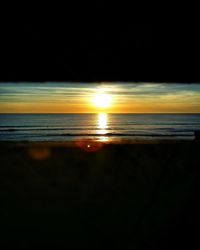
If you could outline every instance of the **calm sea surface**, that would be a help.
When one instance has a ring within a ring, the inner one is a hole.
[[[70,141],[82,138],[93,139],[101,141],[112,141],[122,139],[161,139],[165,138],[170,139],[186,139],[190,140],[194,139],[194,130],[200,130],[200,114],[112,114],[100,113],[98,114],[0,114],[0,141]]]

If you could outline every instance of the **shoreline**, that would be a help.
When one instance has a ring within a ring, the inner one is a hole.
[[[142,139],[135,139],[129,140],[124,139],[112,141],[101,141],[90,139],[83,139],[83,140],[63,141],[0,141],[0,147],[3,146],[42,146],[59,147],[66,146],[71,147],[75,147],[77,143],[77,142],[88,143],[97,143],[99,144],[112,146],[113,145],[124,145],[151,144],[195,144],[200,144],[200,141],[196,140],[176,139],[146,139],[148,140]]]

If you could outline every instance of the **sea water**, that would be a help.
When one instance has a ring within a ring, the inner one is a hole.
[[[111,141],[123,139],[165,139],[186,139],[190,140],[194,139],[194,130],[200,130],[200,114],[115,114],[99,113],[97,114],[0,114],[0,141],[72,141],[80,138],[91,139],[101,141]]]

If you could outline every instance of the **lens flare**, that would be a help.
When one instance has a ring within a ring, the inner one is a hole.
[[[80,148],[80,149],[89,153],[95,152],[101,149],[103,145],[101,142],[92,140],[86,140],[88,139],[84,140],[84,139],[82,140],[77,140],[75,143],[76,146]]]
[[[28,152],[31,158],[35,159],[36,160],[44,160],[48,158],[49,158],[51,153],[49,148],[45,147],[30,147],[29,149],[28,147]]]

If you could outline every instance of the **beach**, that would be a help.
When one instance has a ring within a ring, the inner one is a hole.
[[[84,140],[80,142],[0,142],[1,157],[0,178],[0,189],[1,201],[0,212],[1,230],[1,243],[13,249],[24,249],[61,249],[103,249],[107,246],[117,249],[168,249],[174,239],[177,246],[182,246],[195,243],[198,239],[195,227],[199,222],[199,207],[198,200],[200,159],[199,154],[200,141],[168,140],[123,140],[113,143],[102,143],[89,140]]]

